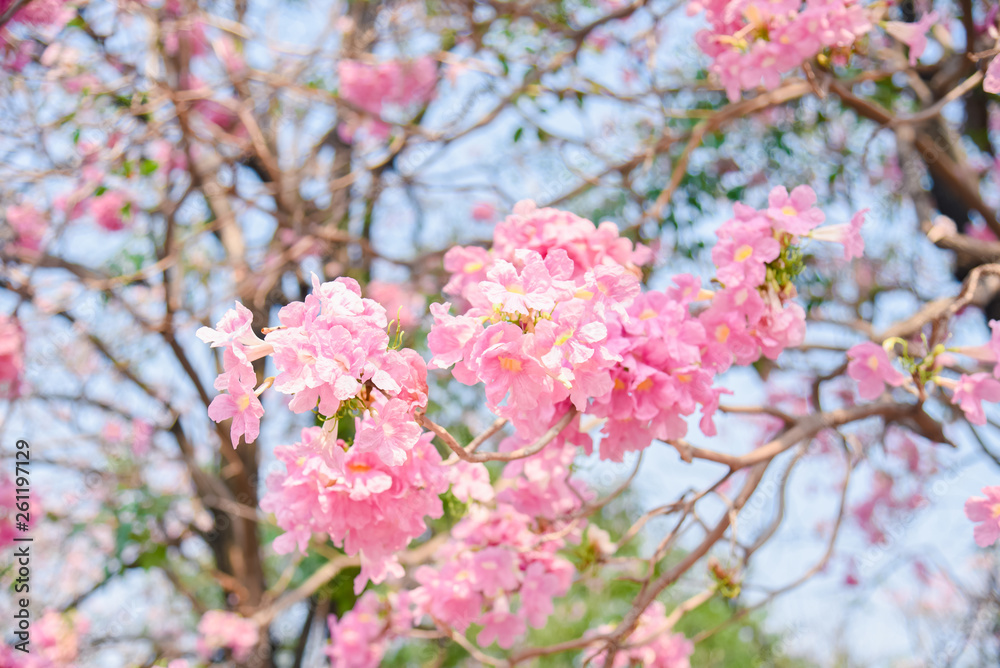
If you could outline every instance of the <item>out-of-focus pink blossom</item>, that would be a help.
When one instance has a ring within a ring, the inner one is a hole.
[[[959,378],[952,397],[952,403],[960,406],[969,422],[976,425],[984,425],[986,421],[986,416],[982,406],[982,402],[997,403],[1000,399],[1000,381],[995,380],[989,373],[976,373],[969,375],[963,375]]]
[[[972,497],[967,500],[964,507],[966,517],[977,524],[974,530],[974,537],[978,546],[987,547],[995,543],[1000,536],[1000,486],[989,486],[982,489],[983,497]]]
[[[923,53],[927,45],[926,33],[939,19],[937,12],[931,11],[923,16],[915,23],[896,21],[887,21],[883,25],[887,33],[909,47],[909,63],[911,67],[916,65],[919,58]]]
[[[49,227],[44,214],[28,203],[24,204],[7,207],[5,214],[6,220],[16,234],[15,246],[32,251],[40,251],[41,243]]]
[[[20,396],[22,389],[22,379],[25,367],[24,357],[25,335],[20,323],[13,317],[0,314],[0,399],[11,399]]]
[[[242,662],[247,660],[251,655],[258,642],[259,636],[259,628],[255,622],[233,613],[219,610],[209,610],[202,617],[198,625],[199,637],[197,643],[197,651],[203,659],[209,660],[218,649],[228,649],[236,661]]]
[[[848,261],[854,258],[862,257],[864,250],[864,242],[860,232],[865,220],[865,215],[869,209],[865,209],[855,213],[849,223],[822,227],[814,230],[809,234],[810,238],[818,240],[839,243],[844,246],[844,260]]]
[[[666,627],[667,619],[665,607],[660,601],[654,601],[640,616],[637,627],[631,636],[632,639],[627,648],[620,648],[609,668],[624,668],[635,665],[663,668],[690,668],[689,659],[694,650],[694,645],[681,634],[672,632]],[[594,658],[600,666],[605,664],[606,650]],[[595,632],[600,633],[612,630],[613,626],[607,625],[598,628]]]
[[[983,87],[986,92],[996,94],[1000,94],[1000,57],[994,56],[989,65],[983,83]]]
[[[478,202],[471,208],[471,215],[474,220],[478,222],[492,222],[496,217],[496,208],[491,204],[487,202]]]
[[[102,194],[94,197],[89,202],[90,212],[97,224],[109,231],[118,231],[126,227],[126,208],[131,202],[121,191],[109,190]]]

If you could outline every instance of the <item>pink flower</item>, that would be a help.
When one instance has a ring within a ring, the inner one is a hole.
[[[376,115],[381,113],[384,104],[405,105],[422,104],[430,100],[434,93],[437,73],[435,61],[429,55],[410,62],[390,61],[374,65],[351,60],[341,60],[337,67],[340,84],[340,93],[343,98],[366,112]]]
[[[26,3],[11,17],[11,22],[27,23],[37,26],[47,26],[54,30],[60,29],[74,17],[74,8],[65,0],[39,0],[35,2]],[[0,0],[0,14],[4,13],[12,4],[12,0]]]
[[[827,226],[813,230],[809,236],[816,240],[840,243],[844,245],[844,260],[848,261],[853,258],[862,257],[864,249],[864,242],[860,232],[868,209],[864,209],[854,214],[850,223]]]
[[[242,662],[248,659],[256,646],[259,638],[259,630],[257,624],[234,613],[218,610],[209,610],[202,617],[198,625],[199,637],[197,643],[197,651],[203,659],[209,660],[217,649],[229,649],[236,661]]]
[[[328,616],[328,623],[330,630],[330,645],[324,650],[335,668],[377,668],[381,662],[390,638],[390,624],[384,617],[382,606],[374,592],[368,591],[357,601],[352,609],[344,612],[339,620],[333,615]]]
[[[473,555],[474,586],[486,596],[497,596],[503,591],[517,589],[519,582],[519,570],[516,566],[513,553],[503,547],[487,547]]]
[[[131,448],[134,455],[139,458],[143,457],[149,452],[152,442],[152,438],[155,430],[153,425],[149,422],[140,418],[132,419],[132,444]]]
[[[355,589],[359,594],[369,579],[378,583],[391,572],[400,572],[393,554],[426,531],[425,517],[441,518],[443,509],[440,497],[448,488],[447,472],[441,465],[440,455],[431,443],[432,434],[426,432],[406,454],[406,461],[400,466],[389,466],[374,452],[348,446],[317,426],[302,430],[302,441],[291,446],[279,446],[274,452],[288,472],[271,474],[266,482],[268,490],[261,502],[262,510],[275,513],[277,525],[287,532],[275,539],[274,548],[277,553],[287,553],[297,549],[304,552],[313,533],[325,533],[349,555],[361,554],[362,572],[355,581]]]
[[[6,220],[16,234],[16,246],[22,248],[33,251],[40,250],[41,242],[48,229],[48,223],[42,213],[29,203],[16,206],[9,206],[6,210]]]
[[[854,346],[848,350],[848,357],[852,360],[848,366],[848,375],[859,383],[859,394],[862,398],[870,400],[878,397],[883,392],[885,383],[898,388],[905,381],[907,377],[893,367],[885,350],[877,344],[872,342],[865,342]]]
[[[959,379],[952,397],[952,403],[960,406],[969,422],[976,425],[982,425],[986,423],[986,415],[981,405],[983,401],[994,403],[1000,401],[1000,381],[995,380],[985,373],[978,373],[970,375],[962,375]]]
[[[217,423],[232,418],[231,431],[231,440],[234,448],[239,444],[240,436],[244,437],[247,444],[251,443],[259,436],[260,420],[264,413],[264,409],[254,391],[253,383],[244,384],[237,378],[231,378],[228,387],[228,394],[220,394],[213,399],[208,409],[208,416]]]
[[[478,222],[492,222],[496,217],[496,210],[494,206],[487,202],[478,202],[471,208],[471,217]]]
[[[0,314],[0,399],[12,399],[20,396],[22,389],[22,378],[25,370],[24,351],[26,338],[24,332],[16,318]]]
[[[451,490],[454,496],[463,503],[468,503],[473,500],[486,504],[494,499],[494,490],[490,482],[489,470],[481,463],[460,461],[450,468],[452,485]]]
[[[534,628],[543,628],[554,609],[552,601],[553,597],[559,594],[561,589],[558,577],[548,571],[541,563],[536,562],[529,565],[524,574],[523,582],[520,589],[521,603],[520,613],[525,616],[529,624]],[[591,525],[592,532],[595,525]]]
[[[477,637],[477,641],[480,646],[487,647],[495,641],[502,649],[510,649],[514,644],[517,638],[526,631],[525,623],[520,617],[506,610],[504,606],[497,605],[492,611],[483,615],[478,622],[484,626]]]
[[[983,87],[986,92],[996,94],[1000,94],[1000,57],[994,56],[989,65],[983,83]]]
[[[720,240],[711,252],[712,259],[718,268],[717,275],[720,281],[727,287],[733,287],[738,285],[757,286],[763,283],[766,275],[766,264],[776,259],[780,252],[780,244],[772,236],[770,227],[758,221],[744,224],[740,221],[732,221],[733,225],[724,231],[720,229]]]
[[[493,406],[498,406],[509,394],[511,403],[522,409],[533,409],[553,391],[553,381],[540,364],[524,350],[526,335],[515,325],[505,322],[491,326],[485,331],[476,344],[474,354],[479,360],[479,377],[485,382],[487,398]]]
[[[937,12],[931,11],[915,23],[909,23],[898,21],[888,21],[883,25],[886,32],[909,47],[909,63],[911,67],[915,66],[919,58],[923,53],[927,45],[926,33],[939,19]]]
[[[131,204],[122,192],[109,190],[90,199],[90,212],[99,226],[109,231],[119,231],[125,227],[125,223]]]
[[[972,497],[967,500],[964,507],[966,517],[977,524],[974,530],[974,537],[977,545],[981,547],[987,547],[995,543],[1000,536],[1000,486],[989,486],[982,489],[984,497]]]
[[[811,187],[802,185],[794,188],[790,195],[783,186],[775,187],[769,195],[767,212],[773,223],[775,229],[797,235],[804,235],[823,222],[825,217],[822,211],[815,207],[817,197]]]
[[[252,312],[243,305],[237,301],[234,308],[227,311],[217,323],[214,329],[206,327],[202,327],[197,330],[196,336],[205,343],[209,343],[213,347],[227,347],[237,343],[248,347],[265,343],[252,332]]]
[[[480,282],[479,286],[483,294],[504,313],[528,315],[532,310],[545,312],[555,307],[555,295],[552,289],[552,280],[543,262],[538,258],[523,268],[520,272],[511,264],[503,260],[498,261],[487,273],[487,280]]]
[[[681,634],[669,632],[664,604],[655,600],[641,615],[627,647],[620,649],[613,663],[606,668],[625,668],[629,666],[650,666],[656,668],[690,668],[689,659],[694,650],[694,645]],[[605,665],[606,650],[596,657],[598,665]],[[593,632],[601,632],[611,630],[612,626],[600,627]]]
[[[410,330],[418,325],[421,317],[426,311],[426,303],[425,298],[408,285],[373,280],[366,286],[369,297],[384,307],[390,319],[398,318],[400,327],[405,330]]]
[[[414,422],[407,403],[398,399],[392,399],[375,411],[371,419],[362,421],[354,444],[359,452],[374,452],[387,466],[399,466],[406,461],[408,451],[412,449],[420,437],[422,431],[420,426]]]

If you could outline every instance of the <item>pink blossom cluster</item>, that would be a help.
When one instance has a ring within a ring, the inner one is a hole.
[[[830,49],[836,54],[850,48],[856,40],[872,29],[872,23],[860,0],[773,0],[766,2],[759,0],[690,0],[687,12],[692,15],[704,10],[709,27],[696,34],[696,43],[713,61],[710,71],[716,75],[726,90],[730,100],[738,100],[741,92],[762,84],[768,89],[777,88],[781,75],[799,67],[825,50]]]
[[[47,27],[51,30],[58,30],[65,26],[73,17],[75,13],[74,8],[67,0],[36,0],[28,3],[23,3],[10,19],[10,23],[19,23],[32,25],[38,27]],[[4,14],[16,0],[0,0],[0,15]]]
[[[528,441],[538,436],[572,405],[582,412],[592,398],[606,395],[613,387],[611,371],[623,358],[611,345],[609,323],[614,323],[640,292],[637,265],[652,259],[649,250],[621,237],[613,222],[598,226],[572,214],[552,209],[539,209],[531,202],[522,202],[496,227],[492,251],[477,247],[455,247],[445,255],[445,268],[453,273],[444,290],[466,307],[460,315],[449,314],[450,303],[431,305],[435,321],[427,341],[433,354],[430,368],[452,368],[456,379],[471,386],[483,381],[490,409],[513,422],[519,435]]]
[[[224,349],[224,370],[215,381],[215,388],[229,391],[213,400],[208,413],[215,421],[230,419],[234,447],[242,436],[250,443],[257,437],[263,409],[258,397],[264,386],[255,389],[257,379],[251,361],[270,355],[278,372],[273,382],[274,390],[292,396],[288,408],[297,413],[313,411],[332,419],[343,409],[363,408],[372,412],[372,419],[364,421],[354,446],[376,452],[389,465],[401,464],[419,436],[419,428],[412,418],[413,412],[426,406],[426,364],[414,350],[391,350],[386,311],[379,303],[362,297],[358,282],[346,277],[322,284],[314,276],[314,290],[304,301],[287,304],[278,313],[281,325],[269,332],[263,341],[252,332],[252,313],[240,304],[226,313],[214,329],[203,327],[196,333],[202,341]]]
[[[339,619],[333,615],[329,615],[330,643],[325,650],[334,668],[377,668],[381,663],[388,643],[396,637],[404,636],[413,626],[413,622],[408,592],[391,592],[386,599],[380,599],[374,592],[368,591],[358,599],[353,608],[342,615]]]
[[[0,314],[0,399],[10,399],[21,396],[25,366],[24,356],[25,334],[19,322],[14,317]]]
[[[83,616],[76,614],[63,614],[50,609],[34,622],[31,628],[29,653],[0,642],[0,668],[73,668],[76,664],[79,654],[80,636],[89,630],[89,621]]]
[[[259,628],[255,622],[230,612],[219,610],[209,610],[202,617],[198,625],[197,653],[205,660],[211,660],[216,652],[221,649],[228,649],[236,661],[241,662],[246,661],[251,655],[259,640]]]
[[[346,101],[368,115],[365,119],[356,119],[339,125],[339,132],[343,140],[351,141],[357,129],[364,128],[369,135],[382,140],[389,134],[389,126],[379,118],[386,106],[405,107],[429,101],[433,96],[437,81],[437,68],[433,58],[426,56],[409,61],[393,60],[376,64],[371,64],[353,60],[342,60],[336,65],[340,82],[340,95]]]
[[[467,515],[452,529],[450,542],[437,552],[440,567],[422,566],[413,574],[420,586],[411,592],[416,618],[426,614],[436,623],[464,633],[472,623],[483,626],[476,639],[485,648],[496,641],[500,647],[508,649],[526,633],[527,627],[543,628],[553,611],[553,598],[564,595],[572,584],[574,566],[557,552],[565,545],[565,537],[559,532],[546,533],[531,517],[504,503],[498,503],[494,509],[474,504]]]
[[[612,668],[625,668],[629,666],[645,666],[653,668],[690,668],[690,657],[694,650],[694,644],[679,633],[671,633],[664,604],[654,600],[641,615],[627,647],[619,648],[612,663],[606,663],[606,650],[596,657],[594,663]],[[596,629],[595,633],[605,633],[614,629],[611,624]]]
[[[963,411],[967,420],[974,425],[985,425],[988,419],[982,406],[982,402],[993,403],[1000,402],[1000,381],[995,379],[1000,379],[1000,321],[992,320],[988,323],[991,329],[991,339],[984,348],[985,358],[994,362],[992,373],[984,373],[962,374],[956,381],[948,379],[938,379],[939,384],[952,389],[951,401]]]
[[[686,435],[686,417],[702,409],[701,429],[708,435],[716,433],[712,418],[723,390],[713,386],[715,376],[735,363],[748,365],[763,355],[772,358],[803,340],[806,314],[795,301],[793,247],[825,220],[812,189],[801,185],[790,193],[784,188],[774,188],[763,211],[736,203],[735,216],[718,230],[719,242],[712,252],[721,289],[713,293],[702,289],[698,278],[679,275],[668,290],[641,292],[635,268],[650,259],[649,250],[621,237],[612,222],[597,225],[568,213],[522,203],[496,228],[492,250],[475,247],[455,247],[446,254],[444,267],[453,273],[445,289],[465,310],[452,316],[449,303],[431,305],[434,324],[427,340],[433,355],[429,368],[453,368],[454,378],[468,385],[484,382],[489,408],[512,421],[521,438],[531,441],[570,407],[604,419],[601,458],[620,461],[626,451],[645,449],[653,439],[674,439]],[[859,252],[861,212],[848,224],[828,236]],[[707,300],[711,302],[695,316],[693,304]]]
[[[351,447],[322,427],[303,429],[300,443],[276,448],[275,454],[286,466],[288,472],[272,473],[267,480],[268,491],[261,501],[262,510],[275,513],[278,526],[288,532],[275,539],[274,548],[279,553],[288,553],[297,548],[304,553],[313,533],[325,533],[349,555],[361,554],[362,569],[354,586],[359,593],[368,581],[381,582],[388,574],[403,575],[394,554],[426,530],[425,517],[440,518],[444,511],[439,496],[448,489],[449,479],[438,452],[431,444],[431,433],[420,434],[417,427],[412,446],[406,449],[403,462],[389,464],[375,450],[360,448],[357,441]],[[358,440],[366,428],[366,421],[360,421]]]
[[[49,227],[45,216],[30,203],[8,206],[4,215],[14,234],[14,247],[32,251],[40,251],[41,243]]]
[[[501,488],[497,495],[498,502],[508,504],[519,512],[532,517],[554,520],[568,516],[580,508],[582,499],[587,499],[591,494],[584,484],[571,477],[571,467],[579,447],[592,448],[592,440],[588,434],[580,432],[580,416],[577,416],[562,432],[539,453],[531,457],[513,460],[506,465],[501,475]],[[503,440],[498,448],[501,453],[512,451],[530,445],[517,435]],[[477,499],[485,502],[490,499]]]

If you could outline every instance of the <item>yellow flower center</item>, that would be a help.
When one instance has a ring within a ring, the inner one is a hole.
[[[624,384],[620,378],[616,378],[614,381],[614,389],[619,391],[625,389],[625,385]]]
[[[725,343],[729,336],[731,331],[727,324],[720,324],[715,331],[715,337],[718,343]]]
[[[867,366],[873,371],[877,370],[879,366],[879,361],[877,356],[873,355],[868,358],[867,362]]]
[[[636,391],[647,391],[651,389],[653,385],[653,382],[651,378],[647,378],[640,383],[640,384],[636,386]]]
[[[577,291],[574,295],[577,298],[584,300],[589,300],[594,297],[594,293],[587,290],[582,289]]]
[[[484,263],[477,261],[470,261],[464,265],[463,269],[464,273],[473,273],[478,271],[482,269]]]
[[[797,215],[797,211],[791,206],[787,205],[780,210],[785,215],[789,216],[793,216]]]
[[[738,262],[742,262],[748,259],[753,253],[753,248],[749,245],[745,244],[738,248],[735,254],[734,259]]]
[[[237,405],[241,413],[247,410],[250,404],[250,395],[248,394],[240,397],[237,401]]]
[[[555,345],[560,346],[565,344],[574,334],[574,330],[570,329],[558,337],[555,341]]]
[[[522,365],[521,361],[515,358],[507,356],[499,356],[498,358],[502,369],[509,372],[520,372],[522,369]]]
[[[651,308],[647,307],[639,316],[641,320],[646,320],[651,319],[657,316],[657,312]]]
[[[524,295],[525,293],[523,287],[519,284],[515,283],[507,287],[507,291],[514,294]]]
[[[372,466],[362,463],[348,463],[346,469],[354,474],[360,474],[365,473],[371,470]]]
[[[991,506],[991,514],[994,519],[1000,518],[1000,502]]]

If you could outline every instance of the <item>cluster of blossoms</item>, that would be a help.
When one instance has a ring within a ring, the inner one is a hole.
[[[536,521],[507,504],[498,503],[494,509],[473,505],[468,515],[452,529],[452,540],[437,553],[441,566],[421,566],[414,576],[421,585],[411,593],[417,615],[428,615],[437,622],[464,633],[471,624],[482,625],[476,641],[484,648],[496,641],[501,648],[510,648],[526,632],[527,626],[543,628],[553,611],[553,598],[564,595],[570,587],[575,570],[571,562],[558,554],[567,541],[560,532],[545,533]]]
[[[510,648],[530,627],[541,628],[571,584],[574,567],[558,552],[586,528],[576,516],[590,493],[570,476],[575,453],[594,444],[580,423],[584,413],[604,419],[601,457],[620,461],[626,451],[644,448],[655,439],[679,438],[687,431],[685,418],[701,408],[703,432],[713,434],[712,416],[724,391],[712,384],[732,363],[749,364],[764,354],[772,358],[803,339],[804,311],[793,302],[798,244],[805,235],[844,243],[848,257],[860,254],[860,213],[851,224],[815,229],[824,219],[809,188],[774,189],[764,210],[737,205],[735,218],[722,226],[714,256],[718,290],[703,290],[698,279],[684,274],[666,291],[641,292],[639,267],[653,259],[650,250],[621,236],[613,223],[596,224],[571,214],[523,202],[496,227],[492,250],[457,247],[446,253],[445,266],[453,273],[446,289],[462,310],[453,316],[448,303],[431,305],[434,322],[428,337],[433,369],[453,367],[453,377],[468,385],[483,383],[489,408],[512,423],[515,432],[499,444],[500,453],[527,451],[543,436],[547,445],[528,458],[512,457],[495,492],[485,466],[455,457],[444,463],[419,423],[427,402],[427,366],[416,352],[395,346],[384,306],[363,297],[357,282],[344,277],[325,284],[314,278],[312,294],[279,310],[279,327],[265,329],[263,340],[252,331],[252,312],[238,304],[198,337],[222,351],[223,367],[208,414],[218,422],[230,418],[232,443],[256,438],[263,409],[258,397],[268,386],[291,397],[287,406],[295,413],[314,412],[320,425],[303,429],[300,442],[275,449],[287,471],[271,475],[262,505],[286,532],[275,541],[276,552],[304,551],[313,534],[324,534],[363,564],[354,589],[404,573],[395,554],[426,531],[426,518],[444,514],[440,495],[449,490],[470,509],[435,555],[437,566],[423,566],[413,574],[419,586],[391,606],[398,618],[383,613],[378,599],[365,598],[357,610],[332,624],[331,655],[347,665],[371,665],[384,653],[384,644],[414,620],[427,619],[460,633],[480,624],[479,643]],[[679,664],[690,652],[669,637],[646,645],[645,652]],[[251,362],[270,356],[277,374],[260,382]],[[356,424],[352,443],[339,438],[341,422],[350,418]]]
[[[287,472],[271,475],[262,508],[276,512],[278,524],[288,532],[276,540],[275,549],[284,554],[297,547],[304,551],[313,532],[325,533],[350,554],[360,554],[364,566],[356,584],[360,590],[369,578],[379,583],[389,571],[400,570],[392,555],[425,531],[424,516],[440,517],[443,512],[439,496],[448,489],[449,475],[440,465],[440,457],[414,418],[427,402],[426,366],[419,354],[409,349],[391,348],[386,311],[379,303],[363,297],[356,281],[342,278],[323,284],[314,278],[314,291],[302,302],[293,302],[279,310],[280,326],[268,331],[263,341],[252,332],[252,313],[240,304],[226,313],[214,329],[201,328],[197,336],[214,347],[223,347],[223,369],[214,387],[229,391],[214,398],[208,413],[216,422],[232,418],[231,437],[235,446],[242,436],[250,442],[257,437],[263,408],[257,396],[273,382],[274,390],[291,396],[288,406],[295,413],[315,411],[324,426],[304,429],[300,443],[276,449],[277,456],[286,464]],[[257,379],[251,361],[270,355],[279,374],[255,388]],[[353,444],[337,438],[338,423],[344,419],[357,419]]]
[[[960,350],[994,362],[992,373],[980,372],[969,374],[963,373],[956,379],[943,377],[937,374],[951,356],[934,350],[922,361],[912,360],[904,353],[902,360],[910,374],[905,374],[894,368],[886,350],[906,342],[899,339],[889,339],[881,346],[872,342],[857,344],[848,350],[848,375],[858,382],[859,395],[865,399],[877,399],[888,385],[898,387],[911,381],[911,376],[922,381],[934,381],[938,386],[952,390],[951,403],[959,407],[972,425],[986,425],[987,417],[983,408],[983,402],[992,403],[1000,402],[1000,343],[1000,321],[992,320],[990,324],[992,334],[989,344],[973,349]]]
[[[648,666],[654,668],[690,668],[690,658],[695,646],[680,633],[669,633],[670,628],[664,604],[655,600],[641,615],[628,647],[619,649],[612,664],[605,662],[606,651],[595,657],[594,665],[602,665],[608,668],[625,668],[629,666]],[[613,631],[613,626],[608,625],[596,629],[593,633],[598,634]]]
[[[439,496],[449,489],[448,471],[441,466],[441,457],[431,443],[431,433],[419,435],[419,428],[413,425],[418,433],[416,441],[400,464],[390,465],[373,451],[360,449],[358,441],[351,447],[319,427],[303,429],[301,443],[276,448],[276,455],[286,466],[288,472],[271,474],[268,479],[268,491],[260,503],[263,510],[275,513],[278,525],[287,532],[275,539],[274,548],[279,553],[287,553],[297,548],[304,553],[312,533],[325,533],[348,554],[361,554],[362,571],[354,583],[359,593],[368,581],[381,582],[388,574],[401,575],[402,571],[394,555],[426,530],[425,517],[440,518],[444,511]]]
[[[571,214],[523,202],[496,228],[492,250],[457,247],[447,253],[444,267],[453,273],[445,289],[465,310],[452,316],[449,303],[430,306],[435,322],[427,340],[433,355],[429,368],[453,368],[454,378],[466,384],[484,383],[489,408],[512,422],[521,438],[534,439],[570,407],[604,419],[601,458],[620,461],[626,451],[644,449],[655,439],[675,439],[686,435],[686,417],[702,408],[701,428],[708,435],[716,433],[712,419],[723,390],[713,387],[714,378],[734,362],[748,365],[763,355],[773,359],[785,348],[802,342],[806,313],[795,303],[792,279],[801,267],[795,246],[803,236],[845,244],[845,257],[859,256],[863,246],[859,232],[864,212],[857,214],[851,223],[815,229],[824,219],[811,189],[803,186],[791,192],[776,187],[763,211],[737,203],[734,218],[718,229],[719,243],[713,251],[720,291],[703,290],[698,279],[689,275],[675,276],[672,289],[640,292],[637,266],[651,260],[649,250],[620,236],[612,223],[595,224]],[[695,315],[695,302],[710,302]]]
[[[350,142],[357,130],[363,128],[372,138],[383,139],[388,135],[390,127],[380,119],[384,109],[389,106],[403,108],[428,102],[433,96],[437,81],[437,68],[434,60],[428,55],[408,62],[395,60],[374,64],[351,60],[341,60],[337,67],[340,84],[340,94],[343,99],[366,114],[364,118],[352,118],[338,126],[338,132],[344,141]]]
[[[720,80],[731,100],[738,100],[742,91],[762,84],[769,89],[777,88],[782,74],[794,70],[829,48],[835,58],[842,58],[858,38],[872,30],[871,18],[859,0],[773,0],[766,2],[759,0],[690,0],[687,12],[692,15],[704,10],[710,28],[697,32],[696,43],[713,61],[710,69]]]
[[[414,626],[408,592],[390,593],[387,600],[382,600],[371,590],[359,598],[352,609],[343,614],[339,619],[333,615],[329,615],[330,642],[325,651],[331,661],[331,665],[337,668],[373,668],[380,665],[388,643],[396,637],[403,636]]]
[[[218,610],[209,610],[202,617],[198,625],[197,653],[204,659],[210,662],[220,650],[228,650],[235,661],[244,662],[250,657],[259,640],[259,630],[256,623],[234,613]]]
[[[5,218],[13,233],[13,247],[31,251],[40,251],[41,243],[48,229],[48,224],[43,214],[30,203],[6,207]]]
[[[21,3],[19,8],[10,18],[11,23],[27,24],[32,26],[49,28],[49,32],[57,31],[66,25],[73,17],[75,13],[74,5],[64,0],[40,0],[32,3]],[[15,0],[0,0],[0,15],[5,14],[15,2]]]
[[[72,668],[77,665],[79,654],[80,636],[89,630],[90,624],[86,618],[77,614],[64,614],[51,610],[46,612],[32,624],[30,640],[30,651],[26,652],[15,646],[8,646],[0,641],[0,666],[14,668]]]

